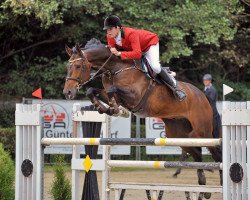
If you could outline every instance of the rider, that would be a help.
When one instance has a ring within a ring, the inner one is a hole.
[[[122,60],[131,59],[139,59],[142,57],[142,53],[144,53],[153,71],[160,76],[164,83],[168,83],[167,84],[173,92],[175,96],[181,101],[185,99],[186,94],[177,87],[177,83],[175,79],[169,75],[166,71],[161,68],[159,57],[159,40],[158,36],[154,33],[144,30],[140,30],[127,27],[123,27],[119,18],[115,15],[111,15],[106,18],[104,22],[104,26],[103,30],[107,30],[107,36],[108,44],[111,48],[110,49],[113,54],[117,56],[120,56]],[[119,51],[116,49],[121,49],[124,51]]]

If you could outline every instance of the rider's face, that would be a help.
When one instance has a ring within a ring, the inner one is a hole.
[[[204,87],[205,86],[209,86],[211,84],[211,80],[203,80]]]
[[[120,27],[112,27],[107,29],[107,33],[108,37],[112,38],[116,38],[120,31]]]

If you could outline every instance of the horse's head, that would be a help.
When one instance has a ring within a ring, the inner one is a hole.
[[[77,90],[86,82],[90,79],[90,77],[91,65],[86,56],[82,51],[79,46],[78,43],[76,46],[71,49],[66,45],[65,48],[70,58],[67,67],[67,74],[66,81],[65,83],[63,92],[67,100],[68,99],[74,99],[76,96]]]

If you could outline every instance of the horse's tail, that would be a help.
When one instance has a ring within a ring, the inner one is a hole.
[[[222,138],[222,127],[221,118],[218,112],[215,114],[213,114],[213,130],[212,134],[213,132],[213,137],[216,138]]]

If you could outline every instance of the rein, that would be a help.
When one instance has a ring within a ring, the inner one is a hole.
[[[121,69],[117,71],[112,74],[111,71],[107,70],[100,74],[98,74],[105,66],[111,58],[113,56],[112,52],[109,57],[107,59],[103,64],[96,72],[88,81],[82,82],[82,80],[80,78],[66,77],[66,81],[70,80],[74,80],[74,81],[78,82],[77,89],[79,92],[80,88],[81,88],[88,83],[101,76],[104,74],[105,76],[107,73],[110,81],[112,78],[113,77],[120,73],[125,72],[123,71],[134,70],[132,69],[138,70],[142,72],[145,72],[142,69],[138,68],[135,61],[134,62],[134,66]],[[80,60],[83,60],[83,58],[81,57],[73,60],[69,60],[69,63],[73,63]],[[86,55],[84,51],[82,51],[82,55],[83,55],[85,60],[91,65],[91,64],[88,60]],[[84,65],[84,60],[83,62]]]
[[[142,69],[138,68],[135,61],[134,62],[134,66],[121,69],[117,71],[116,70],[113,74],[110,70],[108,70],[99,75],[106,74],[104,75],[108,74],[109,81],[110,79],[111,81],[113,76],[114,77],[120,73],[125,72],[123,71],[134,70],[132,69],[138,70],[142,72],[144,72]]]
[[[97,74],[101,71],[111,58],[113,54],[111,53],[107,60],[103,63],[103,64],[97,71],[85,84],[89,82],[103,74],[104,73],[102,73],[97,76]],[[86,59],[87,59],[86,55],[84,55]]]

